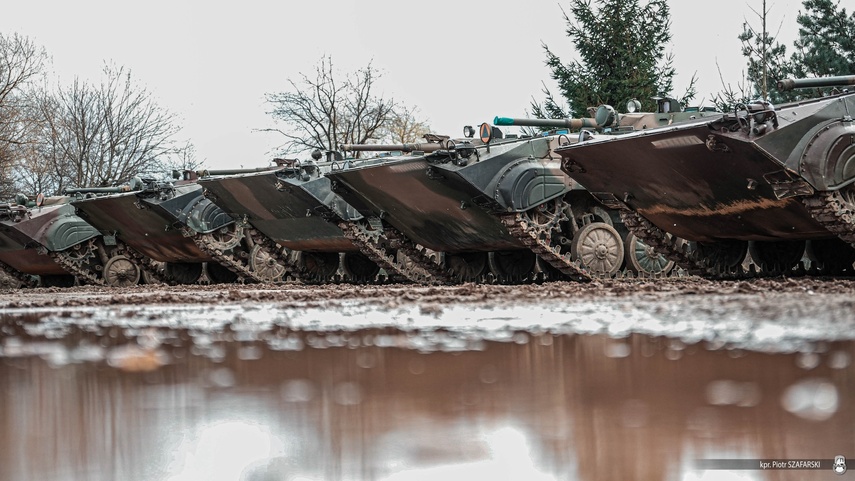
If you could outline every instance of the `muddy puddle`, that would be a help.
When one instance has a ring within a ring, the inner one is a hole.
[[[315,289],[203,289],[188,301],[183,290],[113,292],[96,290],[36,291],[4,298],[0,322],[0,480],[119,480],[192,481],[505,479],[524,480],[772,480],[841,479],[830,470],[835,455],[855,456],[855,366],[855,314],[849,282],[788,287],[784,281],[773,290],[765,283],[707,285],[703,283],[646,288],[639,284],[592,285],[570,295],[561,286],[412,288],[384,296],[374,288],[319,292]],[[819,460],[821,470],[760,469],[761,460]]]

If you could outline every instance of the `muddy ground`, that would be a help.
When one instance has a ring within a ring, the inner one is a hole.
[[[142,285],[126,288],[86,286],[82,287],[21,289],[0,291],[0,308],[107,306],[157,304],[222,304],[252,302],[276,302],[284,307],[331,306],[347,300],[390,307],[408,303],[442,306],[464,304],[502,306],[548,302],[605,301],[611,299],[657,300],[666,303],[696,303],[706,298],[724,299],[739,298],[744,309],[752,309],[757,303],[765,304],[770,297],[786,296],[787,303],[809,302],[818,295],[843,296],[838,300],[855,299],[855,278],[766,278],[732,281],[715,281],[690,276],[685,278],[600,280],[589,283],[561,282],[521,285],[489,285],[467,284],[456,286],[418,286],[402,284],[376,285],[329,284],[323,285],[281,284],[247,284],[171,286],[161,285]]]
[[[766,351],[788,351],[804,349],[807,343],[855,338],[855,278],[772,278],[732,281],[716,281],[688,277],[653,280],[632,279],[595,281],[587,284],[563,282],[511,286],[474,284],[434,287],[406,285],[365,286],[342,284],[311,286],[296,284],[272,285],[144,286],[122,289],[94,287],[50,288],[3,291],[0,297],[0,317],[34,316],[78,324],[83,318],[100,325],[139,325],[167,327],[206,324],[206,329],[219,330],[240,322],[262,330],[270,326],[307,331],[335,331],[371,328],[391,328],[407,330],[450,330],[489,339],[505,336],[511,331],[599,334],[621,337],[636,333],[675,338],[688,342],[704,341]]]

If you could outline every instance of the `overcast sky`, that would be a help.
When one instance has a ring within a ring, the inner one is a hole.
[[[0,29],[5,34],[16,32],[29,37],[45,47],[52,60],[52,69],[66,84],[76,76],[97,82],[105,60],[130,69],[135,79],[150,90],[161,105],[177,115],[183,128],[179,137],[196,145],[197,155],[210,168],[252,167],[266,165],[283,139],[280,135],[254,131],[273,126],[263,94],[287,89],[286,79],[310,72],[325,53],[342,72],[352,71],[371,62],[384,73],[378,85],[384,93],[406,104],[417,106],[437,134],[460,135],[463,125],[491,121],[494,116],[523,116],[533,95],[539,99],[542,80],[553,88],[544,60],[542,42],[567,61],[574,55],[557,0],[471,2],[458,0],[410,2],[396,0],[268,1],[214,2],[194,0],[150,0],[142,3],[111,0],[29,0],[3,6]],[[693,72],[698,72],[699,101],[721,90],[717,63],[728,82],[738,83],[745,65],[737,38],[744,18],[759,26],[755,10],[760,11],[760,0],[726,0],[718,2],[670,0],[676,72],[675,93],[683,93]],[[778,37],[790,47],[797,31],[795,22],[800,0],[769,0],[771,30],[774,34],[783,21]]]

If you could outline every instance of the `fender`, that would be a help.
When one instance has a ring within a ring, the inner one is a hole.
[[[572,180],[560,170],[560,163],[556,161],[542,161],[531,158],[517,160],[510,164],[495,177],[495,189],[494,196],[495,200],[511,211],[519,212],[527,210],[544,202],[564,195],[572,189]]]

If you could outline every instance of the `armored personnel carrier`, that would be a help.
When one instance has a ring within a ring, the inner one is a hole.
[[[341,266],[347,278],[359,282],[374,281],[380,267],[362,254],[357,246],[347,238],[338,226],[338,222],[347,222],[360,219],[361,215],[330,190],[330,180],[322,174],[329,171],[334,161],[330,158],[322,161],[323,153],[315,150],[311,160],[302,161],[277,159],[278,166],[275,170],[239,175],[200,178],[199,182],[204,187],[206,196],[211,199],[236,221],[239,228],[252,232],[256,243],[266,245],[276,256],[257,256],[255,250],[250,253],[250,263],[271,281],[280,279],[287,268],[308,282],[324,282],[333,279]]]
[[[248,249],[243,237],[236,237],[229,227],[233,220],[202,195],[202,188],[194,181],[165,182],[149,179],[137,180],[131,191],[100,196],[87,195],[100,190],[96,188],[69,189],[68,193],[79,196],[72,202],[83,218],[97,228],[103,235],[104,244],[118,247],[127,260],[126,268],[138,278],[144,272],[149,279],[164,282],[188,284],[198,281],[204,269],[211,282],[231,282],[239,278],[253,280],[252,274],[245,264],[233,260],[246,257],[234,252]],[[81,273],[90,270],[85,265]],[[132,265],[139,267],[134,273]]]
[[[586,271],[562,255],[551,239],[558,239],[563,211],[562,196],[571,188],[569,179],[560,172],[557,159],[550,156],[551,150],[558,145],[558,136],[520,139],[504,139],[499,130],[484,123],[480,140],[439,138],[416,151],[406,145],[382,147],[397,147],[404,155],[375,158],[334,169],[326,175],[332,179],[333,189],[367,218],[342,227],[356,243],[375,247],[377,257],[393,259],[395,249],[407,256],[411,265],[404,265],[405,277],[423,282],[446,282],[480,280],[492,265],[497,277],[507,280],[527,278],[534,268],[536,260],[532,246],[576,278],[589,279]],[[374,146],[342,145],[345,151],[374,150]],[[420,269],[428,275],[406,271]]]
[[[561,141],[569,142],[569,137],[557,135],[507,139],[498,128],[482,123],[478,140],[473,138],[474,130],[467,129],[468,136],[461,139],[438,138],[424,150],[410,150],[407,145],[398,146],[406,155],[375,158],[334,170],[327,174],[333,181],[333,188],[366,217],[362,223],[351,223],[349,234],[358,242],[369,243],[378,232],[391,242],[380,248],[401,250],[419,268],[431,275],[420,280],[431,282],[481,281],[488,272],[502,281],[517,281],[533,277],[538,255],[544,261],[543,270],[553,269],[581,280],[590,279],[591,275],[581,264],[570,259],[570,239],[573,233],[564,228],[575,216],[566,197],[573,190],[572,181],[560,172],[557,156],[551,154]],[[610,246],[604,261],[592,266],[610,274],[615,263],[619,267],[623,257],[622,244],[618,235],[607,223],[599,222],[593,235]],[[346,145],[341,149],[355,151],[376,148],[372,146]],[[593,119],[580,120],[579,125],[595,126]]]
[[[26,196],[18,195],[15,202],[0,204],[0,269],[23,285],[33,286],[38,284],[39,277],[42,286],[71,286],[74,282],[74,276],[50,255],[56,252],[74,252],[81,245],[97,237],[99,233],[76,215],[67,197],[50,197],[38,196],[35,202],[29,200]]]
[[[763,101],[737,105],[734,111],[681,124],[649,129],[620,136],[594,138],[555,150],[562,158],[562,170],[587,187],[600,202],[619,210],[625,223],[636,236],[690,270],[710,273],[739,271],[748,251],[755,262],[768,272],[788,272],[800,262],[807,242],[809,256],[828,271],[851,271],[855,255],[851,246],[855,241],[855,191],[852,183],[855,178],[855,92],[841,91],[831,95],[775,106]],[[785,80],[778,83],[779,89],[855,85],[855,76],[820,79]]]
[[[615,134],[705,115],[707,113],[633,113],[618,118],[612,107],[602,106],[594,118],[548,120],[495,118],[494,125],[522,125],[564,130],[540,136],[508,138],[497,128],[485,123],[480,126],[477,140],[471,127],[463,139],[442,138],[425,150],[397,147],[407,155],[368,159],[330,172],[334,190],[367,218],[361,225],[353,223],[350,233],[357,242],[368,243],[371,234],[381,231],[392,243],[441,281],[479,280],[488,272],[502,280],[519,280],[531,277],[538,261],[542,272],[559,272],[579,280],[615,275],[625,262],[624,237],[614,227],[617,215],[607,211],[587,191],[560,172],[559,157],[553,153],[558,146],[571,144],[595,131]],[[636,269],[658,275],[671,265],[657,255],[650,256],[644,245],[639,251],[633,239],[633,257],[637,254]],[[376,150],[374,146],[344,145],[343,150]],[[662,99],[663,111],[670,105],[671,99]],[[579,129],[580,133],[571,135],[566,132]],[[432,250],[444,255],[428,255]]]

